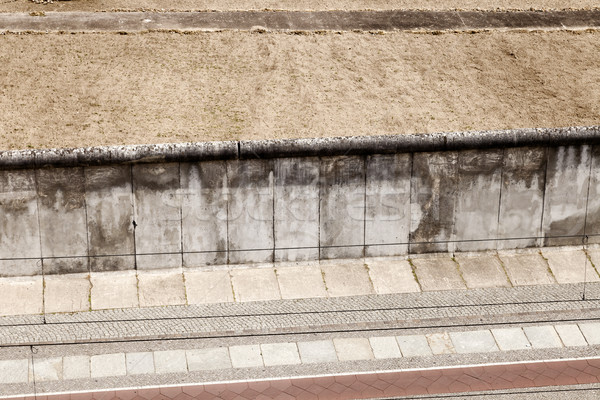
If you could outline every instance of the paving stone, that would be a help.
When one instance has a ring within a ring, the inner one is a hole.
[[[555,325],[554,327],[560,338],[563,344],[568,347],[575,346],[587,346],[588,344],[584,337],[579,328],[576,324],[566,324],[562,325]]]
[[[523,329],[529,341],[534,349],[539,348],[559,348],[563,347],[562,343],[560,339],[553,326],[530,326],[528,327],[524,327]]]
[[[288,299],[327,297],[327,293],[323,279],[322,273],[320,267],[315,263],[303,263],[302,265],[296,266],[284,266],[276,270],[282,299]]]
[[[261,344],[261,350],[265,366],[292,365],[301,363],[296,343],[271,343],[269,344]]]
[[[90,309],[90,293],[91,287],[88,273],[81,274],[76,274],[50,275],[45,276],[44,281],[45,286],[44,295],[45,301],[44,305],[46,313],[87,311]]]
[[[374,359],[374,356],[368,339],[364,338],[335,338],[333,341],[339,361],[369,360]]]
[[[600,345],[600,323],[580,323],[578,325],[586,340],[589,345]]]
[[[306,364],[315,363],[321,363],[334,362],[338,361],[337,355],[332,340],[321,340],[319,341],[299,342],[297,343],[302,363]]]
[[[27,383],[29,376],[29,359],[18,359],[16,360],[0,360],[0,383],[4,384],[19,383]]]
[[[385,258],[373,258],[365,259],[365,262],[368,266],[368,271],[372,281],[376,294],[419,292],[420,288],[414,277],[410,263],[404,258],[399,258],[387,257]]]
[[[263,367],[263,359],[261,354],[261,350],[259,345],[241,345],[237,346],[231,346],[229,350],[232,366],[234,368]]]
[[[427,334],[426,337],[430,347],[433,354],[452,354],[456,352],[449,334],[446,332],[440,333]]]
[[[389,337],[370,337],[369,340],[375,358],[378,359],[399,358],[402,357],[398,343],[395,337],[391,336]]]
[[[116,271],[114,272],[91,272],[90,279],[92,284],[91,291],[91,303],[92,309],[103,309],[122,308],[139,307],[136,271]]]
[[[365,264],[362,259],[356,260],[348,260],[343,259],[339,260],[333,260],[321,261],[321,268],[323,272],[326,285],[329,296],[335,297],[342,296],[351,296],[372,294],[373,290]]]
[[[216,270],[212,271],[190,270],[185,269],[184,272],[187,297],[189,304],[205,304],[230,302],[234,302],[233,292],[230,275],[228,270]]]
[[[138,271],[138,277],[139,299],[141,307],[147,307],[173,305],[182,305],[186,303],[185,289],[183,281],[183,277],[181,268],[176,268],[165,270],[152,270]]]
[[[500,329],[492,329],[491,331],[501,351],[522,350],[529,349],[532,347],[527,338],[525,334],[521,328],[504,328]]]
[[[232,367],[228,349],[227,347],[219,347],[217,348],[211,348],[187,350],[186,351],[189,372],[195,371],[227,369]]]
[[[81,356],[67,356],[63,357],[63,379],[67,380],[74,379],[90,379],[90,357],[83,355]]]
[[[154,351],[154,357],[155,369],[157,374],[172,373],[184,373],[188,372],[186,356],[185,350],[169,350],[165,351]]]
[[[152,352],[134,352],[132,353],[126,353],[126,360],[127,374],[130,375],[147,374],[151,374],[155,373],[154,360],[154,356]]]
[[[91,378],[96,378],[116,376],[126,376],[126,368],[125,353],[113,353],[109,354],[94,355],[90,357],[91,373]]]
[[[499,251],[498,254],[513,285],[517,286],[528,285],[545,285],[555,283],[555,280],[549,272],[547,263],[537,250],[518,250],[510,251],[507,250],[503,251]]]
[[[511,286],[503,267],[495,253],[477,253],[473,254],[456,255],[456,261],[458,262],[460,270],[468,288],[506,287]]]
[[[411,258],[411,261],[415,268],[415,273],[423,291],[453,290],[466,289],[465,283],[461,277],[456,264],[447,253],[439,254],[427,255]]]
[[[595,268],[595,272],[598,273],[600,272],[600,246],[598,245],[593,245],[595,246],[590,246],[587,250],[588,255],[591,262]]]
[[[558,283],[568,283],[595,282],[600,281],[600,278],[591,264],[582,248],[545,248],[541,250],[543,255],[546,259],[555,278]]]
[[[244,302],[253,301],[260,301],[277,300],[281,298],[278,282],[273,268],[257,268],[231,269],[231,275],[236,301]]]
[[[10,315],[29,314],[41,314],[43,311],[43,278],[40,276],[22,277],[0,278],[0,291],[3,295],[0,298],[0,315],[6,316]]]
[[[48,381],[63,380],[63,372],[62,357],[54,357],[52,358],[34,359],[33,366],[33,373],[35,381]]]
[[[429,346],[427,338],[423,335],[409,335],[407,336],[397,336],[396,339],[398,343],[403,356],[405,357],[424,356],[428,356],[432,355],[431,349]]]
[[[489,330],[479,330],[478,331],[456,332],[451,332],[450,335],[452,342],[457,353],[482,353],[495,352],[499,350],[493,336]]]

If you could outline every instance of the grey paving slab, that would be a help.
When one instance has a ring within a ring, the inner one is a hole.
[[[181,163],[180,167],[182,203],[182,215],[183,263],[185,267],[199,267],[204,265],[227,264],[227,216],[228,186],[226,170],[226,165],[224,161],[205,161],[200,163]]]
[[[89,271],[88,258],[88,244],[85,199],[85,181],[83,168],[58,168],[54,169],[36,169],[37,186],[39,201],[39,217],[42,255],[52,259],[45,259],[43,266],[44,274],[56,274],[85,272]]]
[[[77,312],[90,310],[90,293],[91,287],[89,275],[87,273],[79,274],[52,275],[44,277],[44,310],[47,313],[64,312]]]
[[[163,351],[154,351],[154,363],[155,369],[157,374],[170,373],[184,373],[188,372],[186,354],[185,350],[167,350]]]
[[[429,345],[427,338],[423,335],[407,335],[405,336],[397,336],[396,338],[403,356],[406,357],[425,356],[429,356],[433,354]]]
[[[433,354],[452,354],[457,353],[455,349],[450,336],[446,331],[441,333],[434,333],[425,335],[427,339],[430,348]]]
[[[458,154],[454,152],[432,152],[414,153],[413,162],[413,171],[411,179],[411,206],[410,253],[442,252],[453,251],[453,246],[446,242],[453,239],[453,228],[455,220],[455,204],[458,179]]]
[[[583,145],[579,146],[563,146],[548,149],[548,160],[546,178],[546,185],[544,201],[543,228],[544,246],[571,245],[578,245],[582,243],[582,236],[584,232],[588,185],[591,157],[591,146]]]
[[[491,331],[495,339],[498,346],[502,351],[519,350],[525,350],[531,348],[531,345],[525,334],[521,328],[502,328],[498,329],[492,329]]]
[[[184,282],[181,268],[177,268],[166,270],[154,270],[138,271],[138,289],[140,306],[145,307],[175,305],[181,305],[186,304],[186,298]]]
[[[423,291],[455,290],[466,289],[466,286],[461,276],[456,263],[451,259],[449,254],[437,254],[410,258],[413,266],[419,283]]]
[[[588,235],[588,243],[600,243],[600,146],[595,145],[592,149],[591,153],[592,159],[592,163],[587,202],[587,212],[586,219],[585,234]]]
[[[578,325],[586,340],[588,344],[593,345],[600,345],[600,323],[595,322],[593,323],[579,323]]]
[[[233,291],[230,275],[228,270],[223,270],[207,271],[199,269],[191,269],[184,268],[185,282],[188,304],[204,304],[230,302],[234,302]]]
[[[402,357],[402,355],[397,341],[395,337],[391,336],[387,336],[385,337],[370,337],[369,340],[375,359],[379,359],[398,358]]]
[[[553,326],[532,326],[524,327],[523,330],[529,341],[534,349],[539,348],[559,348],[563,346],[561,341],[556,331]]]
[[[29,359],[17,359],[15,360],[0,360],[0,383],[4,384],[21,383],[27,383],[29,375]]]
[[[317,262],[309,264],[305,264],[296,266],[284,266],[277,268],[276,272],[282,299],[295,299],[306,298],[327,297],[327,292],[323,278],[321,269]]]
[[[159,164],[137,164],[133,166],[135,218],[136,261],[138,270],[175,268],[182,266],[181,245],[182,240],[181,231],[181,215],[180,172],[178,163],[163,163]]]
[[[347,361],[370,360],[375,358],[369,342],[368,338],[334,338],[333,341],[339,361]]]
[[[135,266],[134,253],[134,225],[131,166],[125,165],[123,166],[96,166],[84,168],[85,186],[85,198],[90,261],[90,271],[133,270]]]
[[[63,369],[62,373],[63,379],[67,380],[76,379],[89,379],[91,375],[90,366],[90,357],[86,355],[76,355],[74,356],[67,356],[63,357]]]
[[[217,348],[211,348],[186,350],[188,368],[190,372],[196,371],[228,369],[232,367],[229,351],[227,347],[221,347]]]
[[[584,346],[588,345],[588,344],[584,337],[579,328],[576,324],[565,324],[563,325],[555,325],[554,327],[560,338],[563,344],[568,347],[577,346]]]
[[[137,273],[133,271],[97,272],[90,273],[91,289],[91,308],[97,310],[101,309],[122,308],[139,307]]]
[[[460,354],[471,353],[486,353],[499,351],[498,347],[492,334],[489,330],[476,330],[478,331],[456,332],[450,332],[450,336],[456,352]]]
[[[22,277],[0,278],[0,291],[3,295],[0,298],[0,315],[6,316],[9,315],[32,314],[39,314],[43,312],[44,297],[43,276],[34,276],[32,277]]]
[[[227,162],[227,172],[230,195],[228,203],[228,235],[229,263],[272,262],[274,254],[273,217],[273,188],[274,184],[273,169],[273,160],[233,160]]]
[[[35,359],[34,357],[33,364],[33,369],[32,367],[33,376],[36,382],[63,380],[63,361],[62,357],[52,357],[54,358],[49,358]]]
[[[279,287],[274,269],[270,267],[265,268],[239,269],[231,269],[231,277],[236,300],[242,302],[276,300],[281,298]]]
[[[298,350],[296,343],[269,343],[260,345],[265,366],[272,366],[289,365],[300,364],[301,362]]]
[[[368,267],[368,271],[376,293],[379,294],[398,293],[419,292],[420,288],[414,277],[411,265],[408,260],[389,257],[382,257],[380,258],[369,258],[365,259],[365,263]]]
[[[318,340],[316,341],[298,342],[297,344],[302,363],[305,364],[334,362],[338,361],[337,355],[332,340]]]
[[[545,285],[555,283],[555,280],[549,272],[549,268],[545,259],[539,254],[538,250],[531,250],[513,251],[505,250],[498,253],[499,257],[503,264],[512,284],[516,286],[529,285]]]
[[[504,162],[502,174],[502,182],[498,224],[498,238],[497,249],[523,248],[536,246],[541,233],[545,178],[546,148],[523,148],[504,149]]]
[[[42,275],[40,236],[38,218],[39,218],[38,209],[35,176],[34,170],[9,170],[0,172],[0,276]],[[28,258],[25,260],[14,260],[17,258]]]
[[[371,155],[366,157],[366,184],[365,237],[365,256],[369,257],[378,256],[389,256],[407,254],[410,224],[410,187],[412,156],[409,152],[400,154],[380,155]]]
[[[156,372],[154,362],[154,356],[153,352],[133,352],[131,353],[126,353],[126,363],[127,375],[151,374]]]
[[[260,347],[259,345],[240,345],[229,347],[229,352],[231,359],[231,363],[233,368],[238,368],[261,367],[264,365]]]
[[[570,283],[593,282],[600,281],[600,278],[588,259],[586,254],[581,247],[576,248],[545,248],[540,250],[546,259],[551,270],[555,278],[558,283]]]
[[[94,355],[90,357],[91,378],[96,378],[116,376],[125,376],[127,372],[126,367],[125,353],[112,353],[110,354],[106,354]]]
[[[495,249],[498,226],[498,218],[500,199],[503,157],[503,150],[488,150],[484,152],[480,150],[459,151],[458,158],[458,181],[454,228],[454,240],[458,241],[454,250],[459,251],[475,251]]]
[[[495,287],[512,286],[499,259],[495,253],[476,253],[474,254],[456,254],[455,259],[459,265],[462,276],[468,288],[476,288]]]
[[[365,205],[365,161],[363,157],[353,156],[345,157],[321,157],[320,176],[320,196],[321,200],[320,213],[320,259],[363,257],[364,253]]]
[[[369,275],[362,259],[357,260],[337,260],[321,261],[321,267],[329,296],[335,297],[342,296],[350,296],[372,294],[373,288],[369,278]]]
[[[298,261],[315,260],[319,258],[319,195],[320,165],[319,158],[279,158],[274,161],[275,174],[274,197],[274,211],[275,261]]]

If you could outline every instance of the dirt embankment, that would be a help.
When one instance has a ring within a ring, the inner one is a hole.
[[[187,34],[155,33],[129,35],[107,34],[9,34],[0,36],[0,149],[8,149],[240,139],[387,134],[600,124],[600,32],[573,33],[556,31],[531,33],[493,32],[470,34],[427,34],[393,33],[379,35],[364,33],[289,34],[228,32]]]

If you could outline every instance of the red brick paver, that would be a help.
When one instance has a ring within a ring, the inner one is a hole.
[[[98,392],[47,395],[47,400],[115,400],[139,399],[156,400],[163,399],[182,400],[221,399],[226,400],[235,399],[244,400],[267,399],[334,400],[366,399],[380,397],[392,397],[444,393],[460,393],[487,390],[510,389],[592,383],[600,383],[600,358],[589,359],[540,361],[511,364],[468,366],[372,373],[363,373],[329,376],[277,379],[249,382],[222,383],[141,389],[114,390]],[[24,399],[22,397],[15,397],[6,400]]]

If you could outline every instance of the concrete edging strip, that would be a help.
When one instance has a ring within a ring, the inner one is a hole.
[[[583,127],[545,128],[483,131],[398,135],[362,136],[246,141],[232,141],[120,146],[105,146],[80,148],[0,151],[0,169],[89,166],[146,163],[206,161],[213,160],[250,159],[296,157],[407,153],[412,152],[423,152],[535,146],[555,146],[585,144],[591,145],[600,143],[600,126]]]

